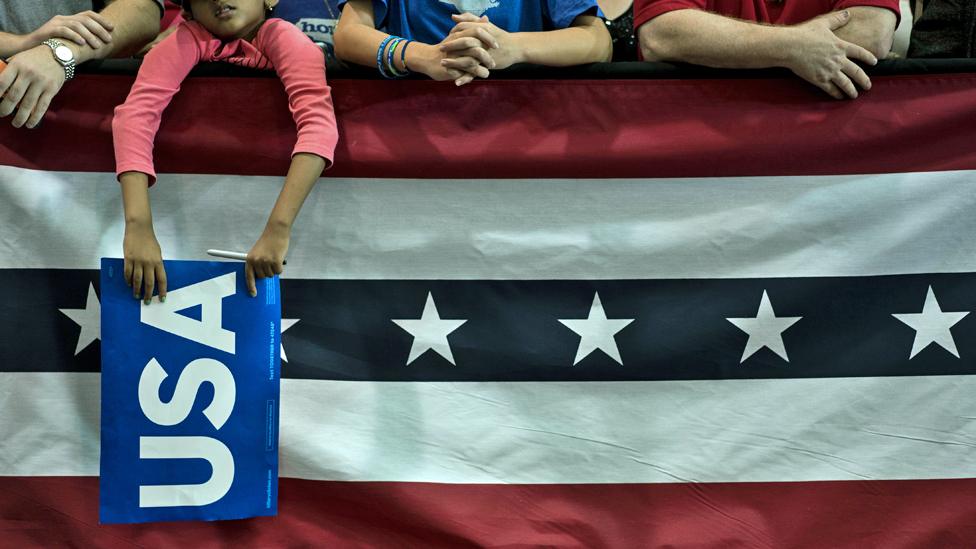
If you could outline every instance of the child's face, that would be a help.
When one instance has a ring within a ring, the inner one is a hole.
[[[265,18],[265,10],[277,4],[277,0],[188,0],[189,8],[192,18],[217,37],[226,40],[242,38],[249,39],[253,37]]]

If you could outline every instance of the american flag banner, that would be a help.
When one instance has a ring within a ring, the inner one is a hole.
[[[332,81],[341,141],[334,167],[326,173],[299,216],[282,285],[279,516],[242,521],[105,525],[98,524],[100,349],[98,257],[121,255],[123,220],[111,149],[110,114],[131,86],[131,76],[80,75],[57,99],[42,128],[31,133],[0,127],[0,282],[7,298],[0,317],[0,525],[10,546],[501,547],[969,547],[976,536],[976,79],[976,73],[876,76],[873,89],[855,101],[834,102],[797,80],[775,78],[659,80],[497,80],[456,88],[436,82]],[[279,81],[269,77],[191,77],[165,114],[155,153],[160,178],[151,191],[156,232],[166,259],[202,259],[207,248],[248,250],[258,236],[286,171],[295,131]]]

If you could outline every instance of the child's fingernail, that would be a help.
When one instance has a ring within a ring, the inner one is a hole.
[[[159,301],[162,303],[165,303],[166,299],[166,296],[164,295],[159,297]]]
[[[256,291],[250,291],[249,293],[251,297],[256,297],[257,293]]]

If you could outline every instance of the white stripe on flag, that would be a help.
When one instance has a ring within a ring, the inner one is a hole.
[[[847,176],[623,180],[402,180],[324,179],[302,212],[292,238],[287,278],[383,279],[611,279],[839,276],[976,271],[976,193],[971,192],[975,171]],[[121,256],[122,213],[118,188],[113,174],[43,172],[0,166],[0,218],[10,220],[0,241],[0,268],[97,268],[100,256]],[[163,174],[152,191],[156,229],[166,258],[203,259],[207,248],[249,249],[260,232],[281,185],[281,178]],[[248,197],[230,208],[227,196]]]
[[[641,382],[387,383],[282,380],[281,449],[282,476],[314,479],[464,483],[607,483],[791,481],[881,479],[976,478],[976,399],[976,376],[913,377]],[[0,404],[5,414],[0,426],[0,475],[97,475],[99,374],[37,373],[4,373],[0,375]]]

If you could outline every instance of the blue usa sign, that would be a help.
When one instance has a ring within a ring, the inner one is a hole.
[[[100,517],[105,524],[173,520],[206,520],[233,519],[277,514],[277,462],[280,326],[279,286],[277,277],[259,282],[257,298],[246,293],[242,263],[166,261],[169,290],[166,303],[141,304],[124,281],[122,259],[101,259],[101,307],[102,367]]]

